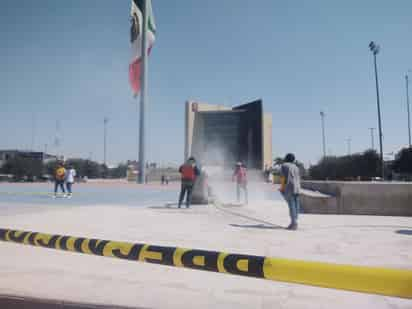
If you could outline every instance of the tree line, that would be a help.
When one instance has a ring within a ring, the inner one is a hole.
[[[310,167],[309,170],[309,175],[311,179],[318,180],[369,180],[381,176],[381,166],[379,154],[374,150],[368,150],[362,153],[343,156],[327,156],[321,159],[317,164]],[[389,180],[395,179],[400,180],[412,180],[412,148],[402,148],[396,155],[394,160],[389,162],[385,162],[385,174]]]
[[[27,179],[28,180],[45,179],[52,178],[58,163],[59,162],[54,160],[46,163],[39,159],[29,158],[17,155],[15,157],[8,159],[0,169],[0,174],[5,174],[12,175],[14,179],[19,180]],[[72,166],[76,171],[77,175],[81,178],[85,177],[90,178],[122,178],[126,177],[127,165],[122,163],[113,168],[109,168],[105,165],[91,160],[73,158],[65,161],[65,167]]]

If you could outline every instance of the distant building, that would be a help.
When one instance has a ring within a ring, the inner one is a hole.
[[[0,150],[0,167],[1,167],[9,160],[18,157],[25,158],[29,158],[33,159],[40,160],[44,163],[57,160],[58,158],[57,156],[48,154],[43,152],[30,151],[12,150]]]
[[[205,165],[233,166],[237,161],[242,161],[249,168],[258,169],[262,170],[272,165],[272,115],[263,112],[263,107],[262,100],[257,100],[252,102],[231,108],[220,105],[214,105],[189,101],[186,104],[185,117],[185,160],[190,156],[194,156],[198,161]]]
[[[127,162],[127,166],[126,177],[129,182],[136,182],[139,171],[138,173],[139,162],[135,160],[128,160]]]

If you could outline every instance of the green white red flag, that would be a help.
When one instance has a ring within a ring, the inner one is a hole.
[[[131,20],[130,39],[132,47],[132,54],[129,69],[129,79],[132,90],[135,97],[139,92],[141,83],[142,49],[142,36],[143,24],[144,0],[132,0],[131,7]],[[147,0],[147,19],[148,21],[147,42],[146,46],[149,54],[155,40],[156,27],[152,10],[151,0]]]

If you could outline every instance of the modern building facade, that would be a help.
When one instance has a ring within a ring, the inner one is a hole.
[[[204,165],[214,165],[232,167],[234,163],[240,161],[246,164],[248,168],[257,169],[263,169],[272,165],[272,119],[271,115],[263,112],[263,107],[262,100],[257,100],[252,102],[230,108],[222,105],[214,105],[190,101],[186,102],[185,111],[185,160],[190,156],[193,156]]]

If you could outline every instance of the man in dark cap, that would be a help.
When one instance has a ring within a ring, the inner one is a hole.
[[[281,174],[284,178],[284,186],[282,192],[288,204],[290,214],[291,222],[287,229],[292,230],[297,230],[298,226],[298,222],[297,221],[300,208],[299,204],[300,182],[300,178],[299,169],[295,163],[295,157],[291,152],[285,156],[284,162],[281,167]]]

